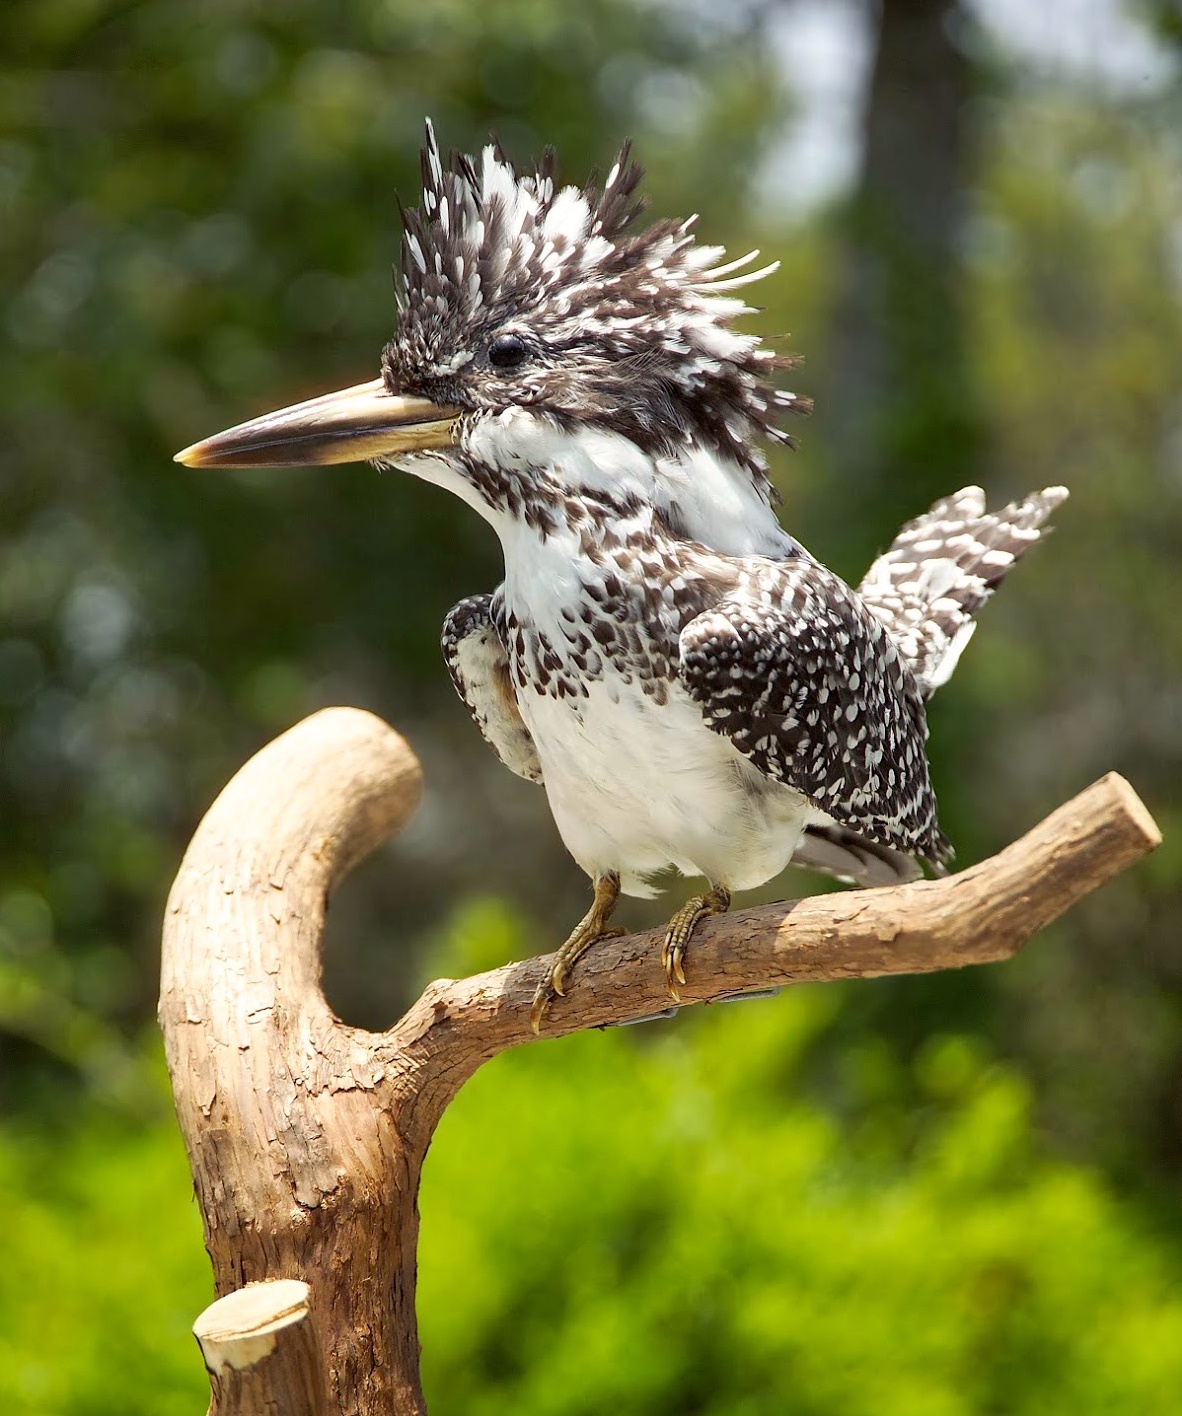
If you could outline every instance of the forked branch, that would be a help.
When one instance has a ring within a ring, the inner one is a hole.
[[[327,1413],[423,1413],[414,1307],[418,1180],[431,1135],[448,1102],[471,1073],[499,1051],[532,1040],[530,1006],[547,958],[515,963],[462,981],[436,980],[394,1027],[379,1035],[348,1027],[332,1016],[320,988],[321,947],[327,896],[349,869],[407,822],[419,798],[419,765],[403,740],[379,719],[357,710],[331,708],[308,719],[263,749],[230,782],[199,827],[174,886],[166,916],[160,1015],[181,1125],[187,1144],[219,1296],[263,1280],[298,1279],[309,1284],[309,1347],[323,1360]],[[929,971],[1002,960],[1081,898],[1157,847],[1161,835],[1126,781],[1110,773],[993,858],[944,880],[807,898],[709,920],[691,944],[683,1006],[743,991],[807,981]],[[544,1021],[543,1037],[632,1020],[670,1007],[657,933],[606,939],[580,962],[568,998],[556,1001]],[[234,1372],[234,1412],[261,1412],[308,1381],[306,1371],[289,1372],[281,1343],[266,1361]],[[225,1416],[228,1406],[216,1381],[212,1410]]]

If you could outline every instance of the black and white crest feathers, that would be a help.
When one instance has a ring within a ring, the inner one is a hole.
[[[626,143],[602,185],[558,186],[552,152],[531,172],[518,173],[494,143],[476,158],[455,153],[445,162],[428,124],[421,206],[405,211],[401,274],[396,280],[401,326],[385,352],[383,370],[391,388],[420,392],[463,407],[533,406],[563,422],[608,426],[655,450],[670,450],[696,439],[744,467],[770,497],[760,440],[791,441],[778,425],[783,412],[807,410],[807,400],[770,387],[771,372],[789,363],[732,325],[750,310],[734,291],[774,271],[776,264],[748,270],[758,252],[724,264],[722,247],[696,245],[689,222],[661,220],[639,228],[641,172]],[[525,349],[521,367],[505,373],[487,358],[491,342],[508,331]]]

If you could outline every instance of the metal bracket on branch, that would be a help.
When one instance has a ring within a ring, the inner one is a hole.
[[[220,1300],[199,1319],[198,1333],[212,1377],[212,1416],[275,1411],[408,1416],[424,1412],[414,1301],[420,1171],[434,1130],[449,1101],[482,1063],[508,1047],[531,1041],[530,1004],[549,957],[509,965],[465,980],[436,980],[393,1028],[377,1034],[345,1025],[332,1014],[320,989],[321,949],[328,895],[350,869],[409,820],[421,793],[420,765],[403,739],[373,714],[338,707],[314,715],[267,746],[239,771],[211,808],[190,844],[169,899],[164,931],[160,1023]],[[1161,836],[1144,805],[1123,778],[1109,773],[999,854],[946,879],[807,898],[711,919],[696,933],[683,1005],[795,982],[931,971],[1005,959],[1067,908],[1157,847]],[[670,1006],[656,933],[605,939],[580,962],[572,990],[546,1015],[544,1037],[633,1020]],[[268,1284],[229,1304],[228,1297],[251,1284]]]

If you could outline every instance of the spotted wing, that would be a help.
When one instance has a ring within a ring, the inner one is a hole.
[[[984,493],[978,487],[968,487],[935,503],[928,512],[904,525],[889,548],[873,563],[858,589],[864,604],[891,631],[925,698],[949,679],[975,628],[975,616],[1019,558],[1048,533],[1047,518],[1069,495],[1064,487],[1049,487],[993,512],[987,512]]]
[[[514,773],[537,784],[544,780],[536,748],[520,714],[510,676],[507,654],[491,617],[492,595],[479,595],[462,600],[449,613],[444,622],[441,639],[443,653],[456,691],[465,703],[476,726],[502,762]]]
[[[952,852],[938,825],[925,751],[926,719],[918,688],[890,633],[839,578],[816,562],[798,560],[758,563],[717,606],[687,623],[680,635],[680,678],[710,724],[768,777],[799,791],[835,825],[867,843],[940,865]]]

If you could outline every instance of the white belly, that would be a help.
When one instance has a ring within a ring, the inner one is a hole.
[[[670,866],[732,889],[751,889],[778,874],[787,864],[813,811],[802,797],[760,776],[727,740],[706,727],[699,708],[674,684],[664,705],[611,674],[587,684],[587,698],[554,697],[528,692],[519,695],[520,708],[540,756],[547,795],[562,839],[578,863],[592,876],[615,870],[626,894],[655,894],[648,878]]]

